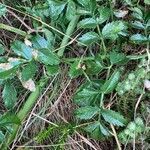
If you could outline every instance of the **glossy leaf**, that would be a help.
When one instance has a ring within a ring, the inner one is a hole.
[[[135,8],[132,8],[133,13],[132,14],[133,17],[140,20],[143,20],[143,12],[137,7],[133,7]]]
[[[102,115],[105,121],[111,124],[119,126],[125,126],[126,122],[126,119],[121,115],[117,112],[110,110],[106,109],[102,109],[101,112]]]
[[[81,28],[96,28],[96,27],[98,23],[96,19],[92,18],[86,18],[82,20],[78,23],[78,27]]]
[[[13,108],[17,100],[17,92],[13,84],[9,81],[8,80],[5,84],[2,94],[2,96],[4,103],[6,107],[6,108],[11,109]]]
[[[78,108],[75,112],[76,117],[80,119],[84,119],[85,120],[93,118],[99,111],[99,108],[98,107],[86,106],[84,107]]]
[[[140,34],[135,34],[131,36],[130,39],[132,41],[136,43],[138,43],[139,42],[140,43],[149,41],[148,40],[144,35]]]
[[[99,39],[99,35],[97,33],[93,32],[88,32],[84,34],[78,39],[81,43],[82,43],[88,46],[88,45],[92,45],[90,44],[97,42]]]
[[[118,35],[122,35],[122,32],[126,30],[127,28],[125,24],[123,22],[119,21],[114,21],[116,22],[113,22],[106,24],[102,30],[102,34],[104,38],[108,39],[115,40],[120,36]]]
[[[84,9],[88,10],[92,12],[94,12],[96,8],[96,0],[77,0],[79,4],[81,4],[84,8]]]
[[[22,57],[28,60],[31,60],[32,58],[32,49],[22,42],[17,40],[11,44],[11,48],[17,55]]]
[[[66,2],[62,2],[58,1],[48,0],[50,14],[51,18],[55,20],[58,19],[59,16],[63,11],[66,5]]]
[[[138,21],[134,21],[133,23],[132,21],[132,27],[137,28],[135,29],[140,29],[144,30],[145,28],[144,24],[142,22]]]
[[[107,79],[106,81],[102,87],[101,90],[101,92],[107,94],[113,91],[118,83],[120,78],[120,72],[119,71],[115,71],[111,76],[108,81]]]
[[[40,49],[38,50],[38,54],[37,58],[40,62],[45,64],[46,65],[58,65],[60,62],[60,58],[59,60],[58,56],[48,49]]]

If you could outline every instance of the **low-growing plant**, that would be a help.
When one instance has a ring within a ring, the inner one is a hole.
[[[60,137],[56,144],[65,143],[66,139],[69,134],[73,134],[75,130],[82,129],[96,139],[103,140],[114,137],[117,144],[117,148],[121,150],[122,146],[132,142],[138,140],[141,135],[150,131],[148,125],[144,120],[142,115],[139,110],[137,115],[137,110],[140,104],[143,95],[147,96],[150,89],[150,54],[149,50],[150,36],[150,18],[148,8],[150,4],[148,0],[142,2],[135,0],[134,1],[126,0],[120,2],[108,0],[107,1],[85,0],[65,0],[61,1],[51,0],[32,2],[25,1],[26,7],[20,1],[20,6],[16,7],[12,7],[5,3],[0,3],[0,17],[4,17],[10,14],[20,22],[26,28],[17,28],[4,23],[0,23],[0,29],[8,31],[20,36],[12,41],[9,41],[10,45],[5,45],[2,38],[0,42],[0,84],[3,88],[2,95],[4,105],[7,111],[4,115],[1,111],[0,122],[0,140],[2,149],[7,149],[7,146],[11,145],[18,132],[21,125],[32,109],[41,93],[51,77],[61,73],[63,65],[68,65],[68,77],[72,80],[77,80],[81,76],[84,80],[74,94],[73,101],[77,106],[74,114],[76,118],[75,126],[70,125],[65,127],[59,126],[51,126],[39,133],[34,140],[40,143],[44,142],[55,130]],[[27,97],[21,108],[17,111],[18,93],[19,95],[18,83],[20,89],[25,89],[31,92]],[[123,49],[123,45],[129,45],[136,48],[141,47],[143,53],[134,54],[135,52],[126,53]],[[29,25],[15,14],[17,13],[28,16],[31,20],[31,25]],[[77,55],[71,47],[75,43],[78,50]],[[125,114],[123,110],[127,111],[131,108],[131,115]],[[130,97],[135,100],[131,106]],[[64,149],[64,146],[58,146],[57,149]],[[120,5],[124,7],[124,10],[119,7]],[[130,69],[130,63],[134,68]]]

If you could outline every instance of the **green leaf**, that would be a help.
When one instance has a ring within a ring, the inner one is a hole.
[[[76,14],[76,7],[75,3],[71,0],[69,0],[67,7],[66,16],[66,17],[70,22]]]
[[[132,41],[136,43],[140,43],[147,42],[148,41],[147,37],[143,36],[145,35],[139,34],[135,34],[131,36],[130,39]]]
[[[0,132],[0,143],[4,141],[5,137],[5,136],[1,130]]]
[[[106,81],[102,87],[101,88],[101,92],[107,94],[113,91],[118,83],[118,82],[120,78],[120,72],[119,71],[115,71],[111,76],[108,81],[107,79]]]
[[[114,21],[116,22],[113,22],[106,24],[102,30],[102,34],[104,38],[108,39],[115,40],[120,36],[118,35],[122,35],[122,31],[123,33],[127,28],[127,27],[123,22],[119,21]]]
[[[60,71],[60,69],[58,65],[54,66],[56,65],[52,66],[48,65],[47,67],[46,65],[46,69],[48,76],[52,76],[58,74]]]
[[[0,5],[0,17],[5,15],[7,11],[6,6],[4,6],[1,2]]]
[[[84,107],[78,108],[75,112],[76,117],[80,119],[84,119],[85,120],[93,118],[97,113],[98,115],[99,109],[98,107],[86,106]]]
[[[133,27],[137,29],[141,29],[144,30],[145,28],[144,24],[139,21],[135,21],[131,23]]]
[[[5,51],[4,48],[4,47],[1,43],[0,46],[0,55],[3,55]]]
[[[122,53],[118,53],[114,51],[109,53],[111,54],[109,55],[111,64],[120,64],[121,65],[127,62],[128,62],[128,58]]]
[[[98,9],[98,10],[100,14],[100,15],[97,19],[98,24],[101,24],[108,20],[110,16],[110,9],[106,7],[104,7],[103,6]]]
[[[91,60],[85,62],[86,69],[85,72],[89,75],[95,75],[101,72],[104,67],[103,67],[102,63],[98,60],[92,61],[93,60],[89,61]]]
[[[13,76],[17,70],[20,65],[25,62],[25,60],[16,58],[9,58],[7,62],[8,63],[0,63],[0,79],[5,79],[13,77]]]
[[[81,4],[84,8],[85,9],[89,11],[91,11],[91,13],[95,11],[96,7],[96,0],[77,0],[79,4]]]
[[[57,1],[49,0],[48,0],[49,7],[50,15],[52,19],[57,20],[59,16],[63,11],[65,7],[66,3],[66,2]]]
[[[119,126],[125,126],[126,122],[126,119],[121,115],[117,112],[110,110],[106,109],[102,109],[101,112],[102,115],[105,121],[111,124]]]
[[[99,39],[99,35],[97,33],[93,32],[88,32],[84,34],[78,39],[81,43],[82,43],[88,46],[92,44],[93,43],[97,42]]]
[[[22,42],[17,40],[14,40],[16,41],[11,44],[11,48],[17,55],[22,57],[28,60],[31,60],[32,58],[32,49],[26,45]]]
[[[143,20],[143,12],[137,7],[135,7],[131,9],[133,11],[132,16],[137,19],[142,20]]]
[[[18,117],[17,116],[17,115],[11,113],[7,113],[3,115],[0,117],[0,127],[4,127],[8,125],[17,124],[21,124],[21,123]]]
[[[23,69],[21,73],[21,79],[22,81],[26,81],[33,78],[37,70],[38,69],[35,61],[32,61],[28,63]]]
[[[45,31],[44,32],[46,37],[48,48],[52,48],[52,50],[55,42],[55,39],[53,33],[49,30],[45,28],[41,30]]]
[[[33,36],[31,39],[33,46],[34,49],[45,49],[50,48],[52,47],[48,47],[49,44],[47,40],[43,37],[39,35],[35,35],[37,36]]]
[[[98,24],[96,20],[97,19],[91,18],[86,18],[82,20],[78,23],[78,27],[81,28],[96,28],[97,24]]]
[[[90,105],[99,98],[100,93],[99,90],[102,85],[102,81],[100,80],[95,80],[97,81],[93,81],[90,83],[88,82],[84,84],[78,89],[73,98],[74,102],[79,105],[82,106],[88,106]]]
[[[148,5],[150,5],[150,0],[144,0],[144,3]]]
[[[17,92],[13,84],[9,81],[8,80],[5,84],[2,94],[2,97],[5,105],[8,109],[12,109],[14,106],[17,100]]]
[[[104,136],[109,136],[110,134],[109,135],[109,131],[104,125],[103,126],[100,122],[96,121],[95,122],[90,124],[86,127],[84,128],[85,130],[86,131],[90,133],[91,133],[92,136],[97,139],[102,138],[104,138]]]
[[[75,61],[73,64],[71,64],[69,72],[69,76],[72,78],[75,78],[83,74],[82,68],[82,64],[81,66],[80,62]]]
[[[60,58],[59,60],[58,56],[48,49],[39,49],[38,52],[37,60],[41,61],[40,62],[45,64],[46,65],[58,65],[60,62]]]

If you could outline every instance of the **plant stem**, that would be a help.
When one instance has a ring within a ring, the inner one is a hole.
[[[13,26],[6,25],[2,23],[0,23],[0,29],[2,29],[15,33],[25,37],[26,35],[27,37],[27,33],[26,32],[21,30],[17,28],[11,27]]]
[[[64,53],[66,46],[67,42],[68,44],[69,38],[67,37],[70,37],[73,32],[75,28],[77,23],[78,23],[79,17],[80,16],[76,15],[69,24],[67,29],[66,32],[65,36],[64,37],[60,46],[61,49],[59,50],[57,54],[58,54],[59,57],[62,57]]]
[[[117,144],[118,150],[122,150],[121,145],[117,136],[116,130],[115,129],[113,125],[111,123],[110,127],[111,126],[113,132],[113,136],[114,136]]]
[[[39,84],[36,88],[35,92],[32,92],[28,98],[27,99],[21,110],[17,113],[17,115],[21,122],[23,122],[26,117],[31,110],[35,103],[41,92],[41,90],[45,85],[47,83],[48,79],[47,78],[44,82],[43,79],[44,78],[42,78],[39,83]],[[8,134],[7,143],[8,145],[11,144],[16,136],[17,133],[21,125],[15,125],[11,128],[13,128],[13,133],[9,135]]]
[[[100,37],[101,39],[102,44],[104,52],[105,56],[106,55],[106,51],[107,51],[104,41],[102,34],[100,30],[99,25],[97,25],[97,29]]]

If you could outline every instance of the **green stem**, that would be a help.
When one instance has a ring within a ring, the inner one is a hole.
[[[6,25],[2,23],[0,23],[0,29],[3,29],[14,33],[18,34],[22,36],[26,36],[28,34],[26,32],[21,30],[17,28],[11,27],[13,26]]]
[[[60,46],[60,49],[57,54],[58,54],[59,57],[62,57],[64,53],[66,46],[66,45],[68,42],[70,38],[69,38],[73,32],[75,28],[77,23],[78,23],[79,17],[80,16],[75,16],[69,24],[67,29],[66,32],[65,36],[64,37]]]
[[[101,39],[102,45],[103,47],[104,53],[106,56],[106,51],[107,51],[103,37],[99,27],[99,25],[97,25],[97,29],[100,37]]]
[[[44,87],[48,80],[47,78],[44,82],[43,79],[44,78],[42,78],[39,83],[39,84],[36,88],[35,92],[31,93],[29,97],[27,99],[25,103],[21,109],[17,114],[17,115],[21,122],[25,121],[24,120],[31,110],[36,102],[41,92],[42,87]],[[7,143],[8,145],[12,143],[15,138],[18,131],[21,126],[22,125],[15,125],[11,128],[13,128],[13,133],[9,135],[8,134]]]

